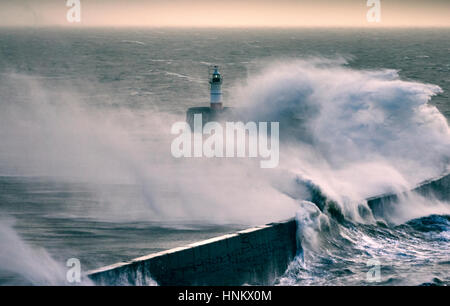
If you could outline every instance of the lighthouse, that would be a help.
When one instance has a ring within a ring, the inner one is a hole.
[[[222,110],[223,107],[222,102],[222,93],[221,89],[222,81],[222,77],[220,73],[219,74],[219,70],[218,66],[214,66],[213,69],[209,82],[210,86],[210,106],[211,110]]]
[[[219,71],[219,67],[216,65],[209,68],[208,73],[210,88],[210,106],[190,107],[186,112],[186,121],[193,130],[194,126],[194,119],[195,115],[201,115],[202,121],[202,126],[209,122],[216,121],[241,121],[239,115],[238,117],[239,111],[233,111],[233,108],[229,107],[224,107],[222,101],[222,89],[221,89],[223,80],[222,76]]]

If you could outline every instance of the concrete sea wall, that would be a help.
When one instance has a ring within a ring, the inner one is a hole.
[[[430,199],[430,198],[435,199],[442,201],[450,201],[450,174],[446,174],[439,178],[432,180],[426,181],[419,185],[419,186],[412,190],[412,192]],[[376,197],[371,198],[367,200],[370,207],[375,217],[381,218],[385,216],[390,214],[394,207],[401,197],[408,196],[409,191],[401,194],[394,194],[384,195]]]
[[[289,262],[295,257],[297,248],[296,235],[296,222],[292,219],[282,222],[269,224],[210,239],[182,247],[134,259],[128,262],[124,262],[89,272],[87,276],[97,284],[106,285],[121,285],[125,284],[138,285],[152,284],[149,276],[160,285],[231,285],[254,284],[271,284],[276,277],[283,274]]]
[[[129,261],[119,263],[89,272],[87,276],[95,283],[101,285],[149,285],[155,281],[160,285],[241,285],[246,284],[271,285],[276,278],[284,273],[289,263],[295,256],[299,247],[296,234],[297,228],[295,219],[252,228],[192,244],[187,246],[152,254]],[[437,179],[425,182],[413,190],[416,193],[441,200],[450,200],[450,174]],[[400,195],[385,195],[368,199],[368,203],[376,216],[382,216],[398,199]]]

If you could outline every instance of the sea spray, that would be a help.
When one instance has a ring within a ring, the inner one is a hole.
[[[343,66],[341,61],[333,62],[329,60],[313,59],[277,63],[263,68],[259,74],[253,76],[246,86],[237,88],[235,99],[248,109],[248,116],[254,120],[276,120],[280,122],[280,136],[282,140],[280,152],[280,165],[285,171],[313,181],[326,194],[338,202],[348,217],[359,220],[357,207],[363,199],[375,195],[408,190],[420,182],[448,171],[450,156],[450,132],[446,119],[435,107],[428,104],[432,96],[442,91],[438,86],[401,80],[397,72],[393,70],[355,70]]]
[[[298,207],[297,200],[310,199],[310,193],[305,180],[311,181],[336,202],[346,217],[361,221],[358,208],[365,198],[379,194],[408,190],[421,181],[439,175],[447,169],[450,152],[449,129],[445,118],[427,101],[441,90],[437,86],[401,80],[395,70],[356,70],[345,67],[342,61],[312,59],[277,63],[267,67],[247,81],[248,85],[237,88],[232,99],[249,110],[248,120],[280,122],[280,164],[273,172],[262,171],[254,161],[245,159],[213,160],[175,160],[170,153],[170,124],[180,120],[178,115],[119,108],[107,109],[96,107],[98,97],[92,94],[90,104],[81,104],[79,95],[71,87],[56,88],[50,93],[33,77],[16,74],[1,76],[4,86],[23,88],[23,97],[16,104],[14,96],[9,97],[10,101],[0,106],[1,123],[8,128],[2,130],[2,170],[14,175],[28,174],[69,177],[102,185],[116,182],[137,185],[142,193],[131,202],[124,198],[116,198],[100,189],[98,193],[110,206],[97,217],[119,219],[168,219],[205,220],[209,222],[258,224],[293,216]],[[229,203],[242,203],[238,207]]]
[[[52,258],[47,251],[41,248],[33,248],[19,236],[13,228],[13,221],[10,219],[0,219],[0,271],[6,272],[24,285],[71,285],[66,278],[66,267]],[[78,285],[88,285],[92,283],[88,280],[84,279],[81,283],[81,279]]]

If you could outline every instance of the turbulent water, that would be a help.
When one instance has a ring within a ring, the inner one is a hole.
[[[85,270],[203,239],[250,226],[297,216],[302,250],[276,284],[287,285],[355,285],[376,284],[399,285],[450,285],[450,203],[409,193],[382,219],[375,218],[364,199],[381,194],[407,191],[423,181],[449,172],[450,161],[449,102],[450,34],[449,29],[399,30],[277,30],[75,29],[0,29],[0,284],[65,284],[66,259],[79,258]],[[208,105],[207,71],[210,64],[220,64],[224,79],[224,100],[227,105],[243,108],[249,121],[280,121],[280,165],[274,169],[261,169],[257,160],[243,158],[219,159],[174,159],[170,151],[172,123],[184,120],[186,107]],[[320,204],[313,195],[318,189],[323,196]]]

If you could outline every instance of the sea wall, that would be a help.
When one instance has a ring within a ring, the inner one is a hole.
[[[216,285],[271,284],[276,277],[284,273],[290,261],[295,257],[297,249],[296,232],[296,222],[292,219],[282,222],[269,224],[206,240],[186,246],[134,259],[128,262],[124,262],[102,268],[88,273],[88,277],[97,284],[104,285],[144,285],[151,284],[153,279],[160,285]]]
[[[157,253],[112,265],[88,272],[87,276],[95,283],[101,285],[149,285],[155,281],[160,285],[241,285],[246,284],[271,285],[276,278],[284,273],[288,265],[295,256],[300,245],[296,237],[297,226],[294,218],[285,221],[252,228],[235,233],[213,238],[186,246]],[[450,174],[434,180],[425,182],[412,191],[419,194],[441,200],[450,200]],[[375,215],[381,215],[398,201],[399,195],[384,195],[367,200]]]
[[[441,201],[450,201],[450,174],[446,174],[437,179],[426,181],[421,184],[417,187],[411,191],[409,191],[399,194],[389,194],[371,198],[367,200],[368,204],[372,211],[374,216],[382,219],[385,215],[389,215],[392,211],[397,202],[403,197],[407,197],[411,192],[425,197],[428,199],[435,199]]]

